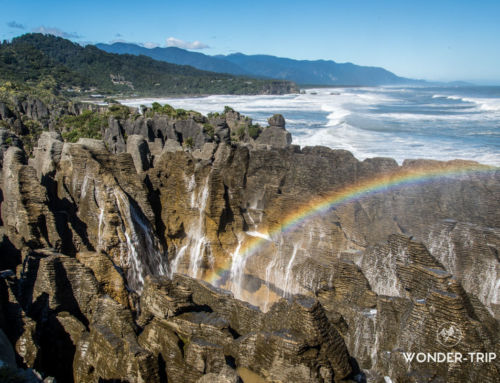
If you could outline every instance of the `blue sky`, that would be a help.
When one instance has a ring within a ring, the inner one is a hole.
[[[500,84],[500,1],[424,0],[417,1],[367,0],[323,0],[295,1],[291,0],[217,1],[180,0],[176,1],[54,0],[0,0],[0,39],[8,39],[26,32],[41,31],[58,34],[79,42],[107,42],[118,40],[161,46],[172,45],[194,48],[206,54],[242,52],[248,54],[268,54],[299,59],[330,59],[340,62],[351,62],[361,65],[381,66],[402,76],[432,80],[462,80]]]

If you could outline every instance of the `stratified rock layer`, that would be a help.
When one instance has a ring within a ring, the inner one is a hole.
[[[17,368],[31,368],[64,382],[126,381],[131,382],[234,382],[251,378],[271,382],[336,382],[344,379],[405,382],[497,382],[500,370],[499,359],[484,364],[423,363],[406,361],[403,352],[495,352],[499,356],[500,180],[498,170],[463,161],[442,162],[421,160],[405,161],[401,167],[392,159],[376,158],[359,162],[348,151],[293,146],[282,115],[274,115],[263,128],[229,108],[224,114],[205,117],[191,111],[178,116],[150,113],[125,119],[110,117],[103,141],[84,138],[73,144],[64,142],[57,132],[43,132],[29,162],[13,131],[0,131],[0,147],[2,154],[0,252],[0,327],[15,353]],[[51,125],[52,112],[32,100],[23,107],[31,117]],[[439,177],[421,177],[418,183],[396,182],[400,174],[439,174]],[[0,105],[1,121],[21,121],[19,113]],[[451,327],[460,337],[454,345],[439,340]],[[12,365],[11,352],[2,356]]]

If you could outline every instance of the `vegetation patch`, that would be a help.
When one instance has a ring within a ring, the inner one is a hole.
[[[226,115],[226,114],[231,112],[235,112],[233,108],[229,106],[226,106],[225,105],[223,114]]]
[[[126,106],[119,104],[113,104],[108,107],[108,111],[111,116],[117,119],[124,120],[128,118],[130,114],[130,108]]]
[[[172,118],[179,119],[187,119],[191,116],[201,116],[201,114],[197,112],[192,111],[188,111],[180,108],[178,109],[173,108],[172,106],[168,104],[162,105],[157,102],[154,102],[150,111],[146,112],[146,117],[151,117],[155,114],[159,114],[166,115]]]
[[[188,137],[183,143],[183,146],[187,148],[192,149],[194,146],[194,141],[192,137]]]
[[[83,138],[102,139],[102,130],[108,127],[107,115],[92,111],[84,111],[81,115],[73,116],[67,116],[63,117],[62,122],[63,126],[68,130],[62,133],[64,140],[73,143],[77,142],[79,138]]]
[[[213,139],[215,135],[215,129],[213,125],[209,123],[205,123],[203,126],[204,132],[210,136]]]
[[[31,154],[34,148],[37,144],[39,138],[43,130],[42,126],[40,122],[29,119],[23,119],[23,124],[27,129],[29,133],[23,136],[23,142],[26,153]]]
[[[263,130],[261,126],[257,124],[253,124],[255,125],[250,125],[248,128],[248,132],[249,136],[253,139],[255,139],[259,136],[262,131]]]

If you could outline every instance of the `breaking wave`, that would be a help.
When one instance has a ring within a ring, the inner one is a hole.
[[[327,88],[309,89],[302,93],[282,96],[268,95],[249,96],[219,95],[203,97],[122,100],[122,103],[130,106],[149,105],[156,101],[162,104],[168,103],[177,108],[196,110],[204,114],[222,111],[226,105],[252,118],[255,122],[265,125],[268,117],[275,113],[283,114],[287,122],[287,129],[292,133],[293,143],[302,146],[322,145],[337,149],[349,150],[360,160],[370,157],[393,157],[400,163],[407,158],[426,158],[444,160],[459,158],[478,161],[487,164],[500,165],[500,89],[488,89],[488,94],[481,94],[482,90],[477,88],[470,92],[453,88],[439,88],[442,92],[438,93],[431,88],[380,88]]]

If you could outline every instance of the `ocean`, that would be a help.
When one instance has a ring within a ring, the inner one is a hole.
[[[349,150],[360,160],[371,157],[390,157],[401,163],[405,159],[424,158],[441,160],[462,159],[473,160],[486,164],[500,166],[500,87],[359,87],[307,89],[301,94],[274,96],[238,96],[230,95],[189,98],[144,99],[122,100],[123,104],[133,106],[150,105],[155,101],[162,104],[167,103],[176,108],[196,110],[204,114],[211,112],[220,112],[228,105],[264,126],[271,114],[282,113],[286,120],[286,128],[292,133],[293,143],[302,146],[324,145],[331,148]]]

